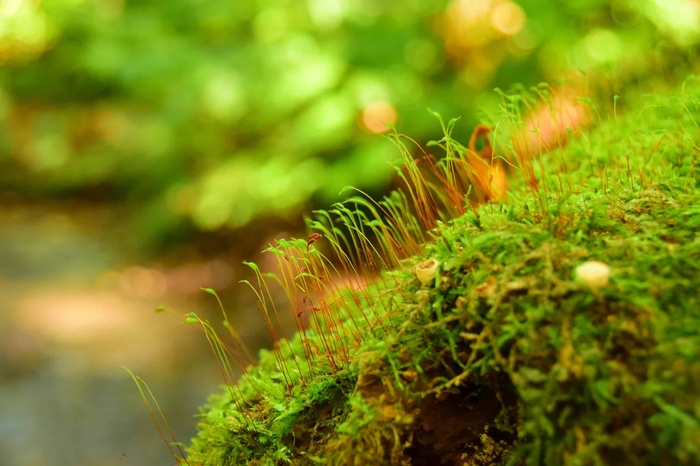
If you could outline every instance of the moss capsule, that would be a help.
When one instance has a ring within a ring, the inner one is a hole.
[[[605,263],[598,261],[588,261],[575,268],[575,274],[578,279],[583,282],[591,288],[598,289],[607,286],[609,282],[610,272],[610,267]]]
[[[433,259],[428,260],[420,263],[416,266],[416,273],[417,277],[422,284],[429,284],[434,278],[438,268],[439,264],[437,260]]]

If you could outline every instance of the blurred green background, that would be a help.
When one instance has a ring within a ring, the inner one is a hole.
[[[384,136],[387,121],[420,143],[439,137],[439,125],[426,107],[447,117],[462,116],[454,136],[465,141],[482,115],[500,105],[494,87],[528,86],[597,73],[646,73],[657,56],[669,57],[696,44],[700,36],[700,2],[693,0],[403,0],[258,0],[0,0],[0,459],[5,466],[172,464],[121,364],[130,367],[150,382],[182,442],[194,433],[196,409],[220,382],[202,334],[151,310],[160,303],[210,316],[218,309],[198,288],[206,286],[218,289],[245,339],[255,348],[268,343],[252,298],[236,282],[245,277],[241,260],[265,261],[257,255],[275,237],[303,234],[302,214],[339,200],[339,190],[351,184],[379,197],[392,187],[394,147]]]

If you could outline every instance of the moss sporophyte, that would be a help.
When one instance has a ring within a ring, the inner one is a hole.
[[[677,88],[635,88],[600,102],[541,86],[517,93],[502,93],[501,111],[477,129],[466,148],[450,136],[457,120],[441,121],[444,137],[427,145],[445,152],[439,160],[399,133],[391,135],[401,159],[395,165],[404,187],[377,202],[361,192],[309,218],[309,238],[277,241],[266,250],[277,265],[276,272],[264,272],[249,262],[256,278],[250,285],[276,342],[271,350],[262,351],[255,366],[240,336],[229,324],[230,342],[224,343],[210,324],[189,313],[185,319],[201,326],[219,363],[225,391],[212,396],[200,414],[199,432],[188,448],[170,450],[180,464],[202,465],[563,464],[700,464],[700,287],[700,126],[700,85],[692,77]],[[295,335],[279,335],[283,312],[293,314]],[[273,301],[272,284],[283,288],[287,303]]]

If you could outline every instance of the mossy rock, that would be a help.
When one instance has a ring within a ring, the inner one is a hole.
[[[440,227],[434,241],[424,246],[424,256],[408,260],[390,274],[391,284],[377,291],[380,300],[389,296],[391,304],[380,325],[365,328],[362,343],[351,348],[344,364],[332,365],[321,354],[303,382],[285,383],[277,353],[263,350],[259,364],[203,407],[199,432],[188,451],[189,465],[323,465],[658,464],[700,464],[700,287],[700,128],[700,86],[691,79],[675,90],[632,89],[614,103],[597,105],[597,121],[577,139],[543,156],[536,169],[544,173],[536,190],[512,185],[507,203],[484,205]],[[576,274],[576,267],[593,259],[609,266],[609,283],[590,284]],[[439,263],[434,279],[424,285],[414,277],[415,265],[429,257]],[[276,346],[293,368],[292,354],[303,354],[301,335]]]

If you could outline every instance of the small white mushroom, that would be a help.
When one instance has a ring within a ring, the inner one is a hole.
[[[607,286],[609,282],[610,272],[610,267],[606,264],[602,262],[593,260],[594,261],[588,261],[576,267],[575,274],[577,278],[591,288],[596,289]]]
[[[430,283],[434,278],[439,264],[437,260],[433,259],[428,260],[420,263],[416,266],[416,274],[418,279],[421,283],[425,285]]]

